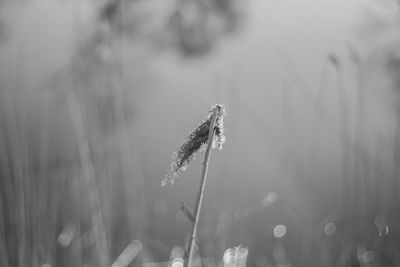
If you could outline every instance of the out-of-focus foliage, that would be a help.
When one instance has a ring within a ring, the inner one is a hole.
[[[238,1],[175,1],[169,0],[147,1],[124,0],[98,1],[82,0],[12,1],[0,1],[0,22],[5,8],[13,8],[10,21],[17,25],[21,39],[3,38],[18,45],[19,49],[9,48],[13,66],[3,66],[0,84],[0,266],[109,266],[120,254],[123,259],[117,262],[131,262],[135,266],[154,259],[171,251],[161,240],[172,242],[184,242],[185,226],[174,231],[154,230],[146,222],[151,211],[147,209],[145,185],[152,179],[144,180],[140,151],[135,120],[145,91],[156,81],[148,67],[150,59],[157,57],[157,51],[173,51],[186,56],[203,55],[211,51],[224,35],[236,30],[242,10],[238,10]],[[66,17],[50,26],[52,30],[73,32],[65,40],[72,43],[64,44],[68,51],[67,60],[50,71],[46,72],[43,79],[32,85],[28,76],[47,64],[36,58],[33,69],[26,67],[31,51],[42,52],[45,60],[51,57],[47,49],[56,51],[52,37],[41,33],[53,21],[37,19],[41,13],[51,10],[58,12],[63,8],[67,9]],[[136,257],[130,246],[133,238],[143,241],[143,251]],[[20,24],[13,19],[21,14],[26,15]],[[25,24],[38,21],[37,28]],[[0,24],[0,34],[8,32],[3,30],[4,24]],[[48,38],[44,43],[39,39],[44,36]],[[32,43],[41,44],[31,49]]]
[[[129,38],[140,39],[160,49],[174,49],[187,56],[195,56],[202,55],[210,51],[224,35],[235,32],[239,27],[244,11],[244,4],[237,0],[180,0],[176,1],[168,0],[161,1],[157,0],[144,1],[140,0],[126,1],[128,0],[113,0],[106,3],[101,9],[99,17],[100,22],[103,23],[104,27],[108,27],[114,32],[118,34]]]
[[[6,11],[7,13],[7,8],[5,7],[5,3],[2,2],[4,1],[0,1],[0,44],[6,40],[8,31],[7,26],[5,21]]]
[[[399,229],[396,225],[399,219],[397,213],[398,206],[399,174],[399,144],[400,129],[398,124],[400,116],[399,110],[400,68],[400,25],[399,0],[376,1],[369,2],[369,6],[364,8],[364,19],[355,30],[358,45],[356,49],[350,47],[350,59],[357,68],[357,105],[361,113],[357,118],[357,123],[361,123],[362,130],[355,132],[356,145],[362,146],[359,153],[365,153],[370,149],[371,143],[375,142],[384,127],[390,128],[392,132],[390,140],[385,140],[393,145],[393,150],[388,153],[392,165],[390,171],[383,172],[381,165],[385,160],[377,155],[370,155],[371,159],[377,162],[373,172],[369,171],[366,163],[361,164],[362,171],[354,185],[371,191],[364,199],[364,210],[361,214],[343,218],[335,222],[334,228],[347,243],[344,247],[342,239],[331,242],[336,243],[337,248],[330,251],[338,254],[340,266],[397,266],[400,260],[398,251],[400,247],[399,237]],[[381,183],[387,183],[390,188],[386,194],[382,194]],[[374,184],[367,185],[374,179]],[[369,179],[368,175],[373,175]]]

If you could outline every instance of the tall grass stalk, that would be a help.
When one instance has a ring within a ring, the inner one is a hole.
[[[383,186],[381,180],[382,179],[377,179],[377,177],[381,177],[385,175],[383,166],[382,161],[383,156],[382,149],[386,143],[381,135],[378,135],[377,138],[377,143],[376,143],[374,159],[373,166],[373,177],[375,177],[371,186],[373,186],[375,193],[375,201],[376,209],[379,213],[383,212],[383,205],[382,192]]]
[[[204,192],[205,187],[208,168],[208,164],[210,156],[214,138],[215,132],[215,126],[218,113],[218,108],[215,108],[213,112],[209,129],[208,139],[207,146],[204,159],[203,164],[201,179],[199,192],[197,198],[194,214],[195,214],[195,219],[192,226],[191,237],[189,242],[188,253],[188,257],[185,262],[184,267],[191,267],[191,261],[193,257],[193,250],[197,234],[197,231],[201,208]]]
[[[291,102],[292,100],[292,89],[289,84],[285,77],[282,81],[281,100],[281,108],[282,106],[281,115],[281,157],[280,161],[282,174],[283,175],[284,170],[287,163],[288,156],[290,155],[290,137],[292,121],[291,122],[292,116]]]
[[[360,60],[355,58],[355,62],[357,69],[356,85],[357,89],[356,116],[354,143],[354,147],[363,148],[365,144],[364,131],[364,126],[366,121],[365,114],[365,102],[364,81],[363,72]],[[361,199],[359,203],[361,205],[366,205],[365,201],[373,195],[370,191],[371,182],[367,180],[368,178],[369,166],[373,166],[364,163],[359,157],[355,157],[354,168],[354,176],[355,182],[359,181],[363,184],[364,190],[360,193],[355,186],[354,197],[357,197],[358,194]],[[364,156],[368,156],[366,152]],[[362,210],[363,213],[366,210]]]
[[[311,123],[310,142],[308,154],[308,177],[312,177],[313,174],[312,171],[318,162],[317,162],[320,144],[321,132],[323,118],[319,115],[323,112],[327,92],[326,79],[327,74],[326,69],[327,66],[326,61],[324,61],[318,84],[317,91],[317,95],[314,106],[312,121]]]
[[[393,186],[392,186],[390,194],[390,198],[389,201],[394,204],[397,204],[399,198],[398,197],[398,189],[399,183],[398,178],[399,180],[400,166],[400,105],[396,103],[395,118],[395,129],[394,144],[393,161],[391,177],[391,182]],[[397,98],[400,99],[399,95]]]
[[[348,115],[348,106],[346,102],[346,98],[343,72],[341,60],[335,55],[330,55],[328,58],[330,61],[336,72],[337,82],[337,89],[338,105],[339,127],[342,138],[340,138],[341,145],[342,161],[342,195],[343,193],[342,202],[342,210],[345,217],[350,215],[353,209],[351,208],[354,203],[352,200],[351,191],[353,185],[350,175],[351,166],[350,163],[350,148],[351,146],[349,138]]]
[[[73,122],[75,133],[79,146],[79,154],[81,162],[82,162],[84,186],[88,194],[89,206],[91,209],[91,222],[95,239],[95,251],[99,266],[104,267],[109,265],[109,257],[104,224],[103,215],[101,210],[99,194],[96,183],[93,164],[90,154],[90,150],[88,142],[86,130],[84,124],[80,107],[74,90],[70,92],[67,92],[68,106]]]
[[[8,252],[6,237],[6,227],[8,222],[11,216],[7,216],[9,212],[5,209],[7,208],[6,204],[12,203],[13,196],[13,190],[10,175],[10,171],[9,169],[10,165],[6,147],[6,141],[4,138],[3,129],[0,129],[0,164],[1,180],[3,183],[1,193],[4,194],[4,204],[3,202],[3,198],[0,198],[2,202],[0,205],[1,209],[0,222],[1,222],[0,229],[0,260],[1,266],[9,267],[9,261],[14,259],[9,259]]]
[[[15,211],[16,225],[16,234],[18,246],[17,257],[18,266],[27,266],[26,259],[28,258],[27,241],[27,222],[26,195],[24,194],[26,189],[26,183],[24,180],[26,179],[23,161],[25,157],[24,149],[26,149],[25,145],[18,130],[18,120],[16,112],[12,108],[9,114],[10,118],[8,122],[9,128],[9,132],[13,138],[10,138],[10,144],[13,148],[10,154],[12,159],[10,164],[15,186],[18,190],[14,191],[15,197],[16,213]]]

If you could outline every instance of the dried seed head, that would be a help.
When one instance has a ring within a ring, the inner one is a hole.
[[[184,141],[178,150],[174,155],[169,174],[165,177],[161,183],[161,186],[165,186],[168,182],[169,183],[173,184],[175,180],[180,173],[185,170],[190,162],[194,158],[197,151],[204,149],[208,139],[209,130],[213,114],[216,109],[216,118],[214,127],[215,133],[212,145],[213,145],[213,148],[218,147],[220,150],[225,140],[223,125],[223,119],[226,113],[223,105],[217,104],[210,108],[207,120],[201,122],[197,128],[193,131],[190,134]]]
[[[223,105],[217,104],[210,108],[208,118],[209,121],[211,121],[212,115],[216,108],[217,112],[216,119],[214,127],[215,131],[215,137],[213,141],[213,148],[217,147],[222,150],[222,147],[225,141],[224,128],[224,124],[223,126],[224,120],[224,116],[227,114]]]

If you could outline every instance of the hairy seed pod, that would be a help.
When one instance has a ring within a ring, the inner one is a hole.
[[[165,186],[168,182],[173,184],[175,180],[180,173],[185,170],[190,162],[195,156],[198,151],[204,149],[206,143],[207,143],[210,125],[214,111],[217,110],[217,115],[215,123],[214,128],[215,133],[213,143],[213,148],[218,147],[220,150],[225,140],[223,124],[223,120],[226,113],[223,105],[217,104],[210,108],[208,116],[206,120],[201,122],[197,128],[191,132],[189,136],[187,137],[174,155],[170,171],[166,176],[161,183],[162,186]]]

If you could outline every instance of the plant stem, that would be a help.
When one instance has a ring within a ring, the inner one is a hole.
[[[213,113],[211,121],[209,130],[207,146],[203,163],[203,167],[202,172],[200,187],[195,208],[195,220],[193,224],[190,242],[189,243],[188,253],[188,257],[185,263],[184,267],[191,267],[191,262],[193,255],[193,249],[197,233],[197,229],[199,220],[202,201],[204,193],[206,179],[207,175],[208,165],[209,160],[213,141],[215,132],[214,128],[216,120],[218,110],[216,108]]]
[[[98,259],[97,266],[104,267],[109,266],[109,256],[106,238],[106,234],[99,194],[96,181],[95,172],[91,156],[88,138],[81,111],[75,91],[71,90],[67,92],[67,96],[68,106],[75,132],[75,133],[79,147],[79,156],[82,163],[82,174],[83,186],[84,186],[88,196],[88,204],[91,211],[90,217],[91,219],[92,229],[95,239],[95,255]]]
[[[339,123],[339,127],[343,137],[341,140],[342,166],[342,191],[343,195],[342,200],[342,211],[345,218],[352,215],[356,204],[355,199],[352,198],[351,190],[359,187],[362,184],[355,184],[350,175],[349,175],[351,170],[349,150],[350,145],[348,126],[348,106],[346,102],[345,89],[342,67],[338,63],[334,65],[337,77],[337,91],[339,110],[338,109]]]

